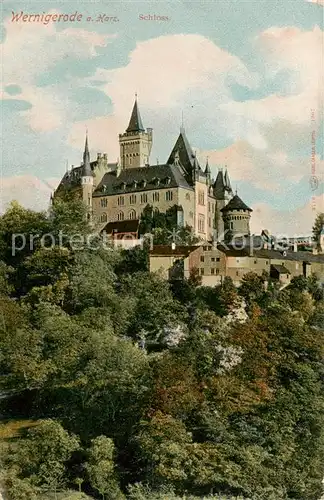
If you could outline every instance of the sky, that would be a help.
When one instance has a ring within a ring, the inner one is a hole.
[[[153,128],[153,146],[150,164],[166,162],[179,133],[182,114],[187,137],[203,166],[208,158],[214,177],[219,167],[227,167],[233,187],[253,211],[250,228],[256,233],[265,228],[275,234],[294,235],[309,235],[317,212],[324,212],[323,103],[324,59],[323,29],[324,19],[324,0],[291,0],[131,1],[105,2],[93,0],[73,2],[44,2],[40,0],[25,0],[20,2],[4,1],[1,5],[2,76],[1,80],[2,118],[2,140],[0,212],[14,199],[32,209],[47,209],[50,195],[69,165],[79,165],[82,158],[86,130],[88,130],[91,158],[95,159],[98,152],[107,152],[109,161],[116,161],[119,155],[118,136],[127,126],[136,92],[144,126]],[[44,14],[43,21],[23,20],[23,14]],[[51,16],[62,14],[72,16],[76,19],[53,21]]]

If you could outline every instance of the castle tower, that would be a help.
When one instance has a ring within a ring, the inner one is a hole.
[[[144,129],[141,118],[137,101],[137,96],[135,96],[135,100],[129,124],[124,134],[119,134],[121,166],[122,169],[129,168],[137,168],[149,164],[149,159],[152,146],[152,129],[148,128],[147,130]]]
[[[81,179],[82,197],[83,201],[86,205],[88,210],[88,219],[91,219],[92,215],[92,197],[94,181],[94,178],[90,163],[90,155],[88,145],[88,136],[86,133],[85,147],[83,155],[83,162],[82,166]]]
[[[229,201],[229,202],[225,207],[221,209],[222,214],[224,223],[224,231],[225,235],[224,238],[225,242],[229,243],[236,237],[245,237],[250,235],[250,228],[249,223],[251,215],[252,209],[247,206],[241,199],[237,194]]]
[[[223,209],[233,196],[233,194],[227,170],[224,172],[222,168],[220,168],[217,175],[216,180],[213,186],[214,195],[216,199],[215,214],[215,219],[216,237],[218,241],[222,240],[225,231],[224,226],[224,222],[221,210]]]

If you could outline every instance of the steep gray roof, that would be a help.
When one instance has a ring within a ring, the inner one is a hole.
[[[132,112],[129,124],[126,130],[126,132],[144,132],[145,130],[143,126],[137,102],[137,98],[136,97]]]
[[[79,184],[80,184],[82,175],[83,165],[80,165],[65,173],[57,189],[58,190],[63,188],[67,189],[72,188]],[[113,163],[108,163],[107,166],[108,170],[112,171],[116,170],[117,166],[117,162]],[[94,169],[98,166],[98,161],[96,160],[91,162],[90,163],[90,167],[93,175]]]
[[[225,182],[223,172],[222,170],[219,170],[217,175],[216,180],[213,187],[215,196],[218,200],[224,199],[225,187]]]
[[[200,175],[205,175],[199,164],[195,154],[194,153],[186,136],[184,128],[181,128],[180,133],[174,146],[167,161],[168,164],[173,164],[177,152],[179,155],[179,160],[184,169],[186,173],[186,178],[189,183],[193,182],[195,168],[199,170]]]
[[[181,187],[192,190],[192,187],[190,187],[178,166],[165,164],[167,165],[155,165],[135,168],[123,169],[118,176],[115,172],[106,173],[94,192],[94,196],[112,195],[143,191],[165,189],[177,187]]]
[[[252,212],[252,209],[247,206],[241,199],[237,194],[236,194],[223,209],[220,210],[223,212],[225,212],[233,210],[243,210],[247,211]]]

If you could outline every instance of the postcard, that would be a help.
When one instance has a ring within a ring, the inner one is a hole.
[[[324,46],[324,0],[2,0],[1,5],[1,54],[0,287],[0,443],[1,455],[0,500],[178,500],[183,499],[324,500],[323,342],[324,322],[324,136],[323,120]]]

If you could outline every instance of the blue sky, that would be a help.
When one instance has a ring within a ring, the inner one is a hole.
[[[153,127],[155,140],[150,163],[166,160],[179,131],[182,111],[188,138],[203,163],[207,155],[215,175],[218,167],[227,165],[233,184],[238,187],[239,194],[255,209],[255,224],[264,227],[278,218],[277,226],[282,230],[289,224],[305,233],[307,224],[304,219],[316,215],[308,210],[312,195],[316,196],[317,210],[324,210],[322,185],[314,194],[310,190],[312,131],[316,130],[316,176],[323,178],[323,109],[320,83],[323,79],[323,6],[304,0],[234,0],[151,2],[51,2],[25,1],[5,2],[2,7],[3,74],[3,130],[2,175],[6,179],[5,202],[12,196],[19,197],[18,183],[34,178],[29,200],[25,192],[21,201],[32,206],[34,196],[32,190],[39,188],[38,181],[53,184],[65,172],[66,164],[78,164],[81,158],[85,132],[88,127],[91,154],[94,158],[98,151],[107,152],[110,160],[115,161],[118,156],[118,133],[124,132],[137,91],[144,125]],[[82,13],[82,22],[36,23],[12,22],[12,11],[29,13]],[[168,16],[168,21],[139,20],[139,15]],[[118,22],[97,22],[98,15],[118,16]],[[316,121],[311,121],[311,111],[315,107]]]

